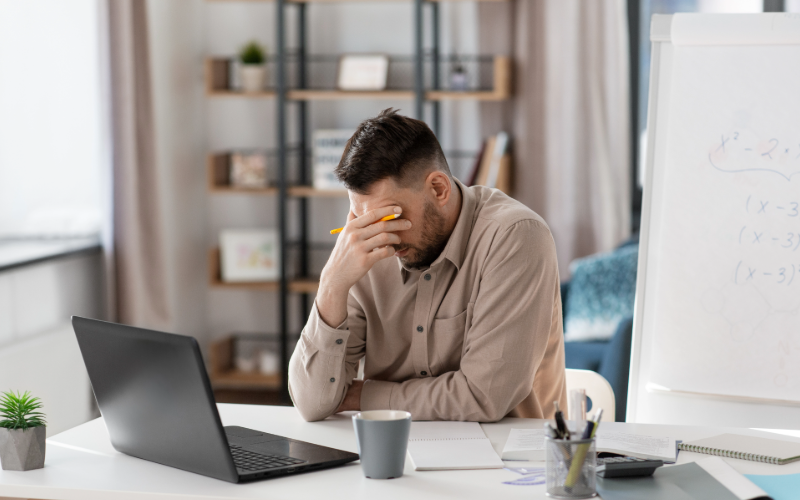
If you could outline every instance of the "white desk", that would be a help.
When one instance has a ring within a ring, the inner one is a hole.
[[[25,472],[0,471],[0,497],[73,500],[231,499],[247,498],[296,500],[301,499],[345,499],[416,500],[434,498],[469,499],[506,498],[545,499],[544,486],[513,486],[500,483],[520,477],[512,471],[500,470],[415,472],[407,460],[404,477],[392,480],[370,480],[363,477],[358,462],[333,469],[244,484],[232,484],[141,460],[118,453],[112,448],[102,419],[97,419],[48,439],[45,469]],[[235,405],[219,405],[223,425],[239,425],[356,453],[356,444],[349,415],[339,415],[317,423],[304,423],[294,408]],[[613,423],[604,423],[602,428],[652,435],[671,436],[677,439],[691,440],[726,432],[773,437],[777,435],[752,430]],[[506,419],[496,424],[483,424],[483,428],[499,453],[511,428],[541,428],[542,420]],[[778,466],[732,459],[725,459],[735,468],[744,473],[767,474],[800,473],[800,463]],[[678,463],[690,462],[705,456],[681,451]],[[784,437],[799,442],[800,437]]]

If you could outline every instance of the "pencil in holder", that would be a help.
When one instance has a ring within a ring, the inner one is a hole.
[[[549,438],[545,438],[546,446],[546,493],[549,497],[561,499],[579,499],[596,497],[596,452],[595,439],[567,440]]]

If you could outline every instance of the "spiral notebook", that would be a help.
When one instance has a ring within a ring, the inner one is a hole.
[[[492,445],[477,422],[412,422],[408,446],[408,453],[416,470],[446,470],[503,468],[504,464],[497,454]]]
[[[687,451],[773,464],[782,465],[795,461],[800,460],[800,443],[790,441],[776,440],[758,437],[729,434],[723,434],[713,437],[690,442],[685,442],[678,445],[679,449]]]

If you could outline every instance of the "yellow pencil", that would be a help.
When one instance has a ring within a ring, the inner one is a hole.
[[[395,219],[400,216],[398,215],[400,214],[393,214],[382,218],[378,221],[376,221],[376,223],[378,222],[391,220]],[[330,231],[330,234],[337,234],[341,232],[344,228],[340,228],[334,229]]]

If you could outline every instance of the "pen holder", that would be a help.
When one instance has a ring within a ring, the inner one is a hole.
[[[571,440],[565,440],[546,438],[546,493],[548,497],[563,499],[581,499],[596,497],[596,454],[595,439]]]

